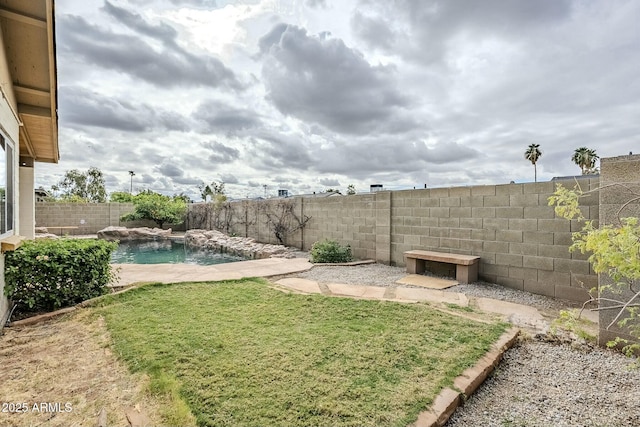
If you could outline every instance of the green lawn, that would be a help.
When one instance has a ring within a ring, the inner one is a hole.
[[[440,312],[422,304],[404,304],[310,295],[286,294],[270,288],[265,280],[249,279],[240,281],[146,286],[123,294],[107,297],[95,312],[105,318],[118,353],[133,371],[143,371],[151,376],[150,391],[174,397],[164,416],[167,423],[180,424],[188,407],[200,426],[404,426],[416,420],[419,412],[426,408],[443,387],[451,385],[453,378],[478,360],[507,327],[503,324],[483,324]]]

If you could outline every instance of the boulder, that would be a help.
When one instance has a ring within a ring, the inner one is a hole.
[[[97,238],[110,241],[143,240],[150,240],[167,239],[171,236],[172,230],[170,229],[165,230],[157,228],[142,227],[136,228],[131,228],[115,226],[110,226],[97,232]]]
[[[256,259],[260,259],[273,257],[288,258],[295,258],[295,249],[280,245],[276,245],[256,242],[253,238],[237,237],[229,236],[221,232],[213,230],[209,230],[193,229],[186,232],[184,241],[186,246],[209,249],[218,252],[241,256],[245,258]]]

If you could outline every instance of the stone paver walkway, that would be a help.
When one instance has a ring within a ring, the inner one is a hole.
[[[546,332],[549,326],[548,322],[536,308],[514,303],[486,298],[469,297],[462,293],[446,292],[441,290],[404,287],[388,288],[376,286],[354,285],[331,283],[324,286],[313,280],[298,278],[283,278],[275,283],[294,292],[309,294],[322,294],[332,296],[342,296],[378,300],[405,302],[430,302],[440,304],[452,304],[462,307],[472,307],[484,312],[498,315],[515,326],[532,329],[538,332]]]

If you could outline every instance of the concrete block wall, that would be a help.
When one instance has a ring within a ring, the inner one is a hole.
[[[601,170],[600,209],[600,224],[605,225],[620,225],[619,218],[635,217],[640,219],[640,200],[636,200],[629,204],[640,192],[640,154],[601,159]],[[608,329],[606,328],[614,319],[619,310],[612,310],[600,310],[599,315],[599,323],[600,329],[599,342],[603,345],[617,337],[621,337],[626,339],[635,340],[626,330],[620,329],[615,325]],[[603,296],[626,301],[634,295],[630,290],[619,294],[604,293]],[[615,282],[606,274],[601,274],[599,278],[600,286],[611,285]],[[609,301],[605,301],[600,304],[601,307],[607,307],[616,304]],[[636,281],[635,287],[640,286],[640,281]]]
[[[575,180],[564,181],[412,190],[317,198],[299,198],[283,199],[294,205],[299,217],[312,217],[305,228],[287,237],[287,244],[309,250],[314,242],[327,238],[350,245],[356,258],[370,258],[382,263],[405,266],[403,255],[406,250],[421,249],[481,256],[479,275],[481,279],[513,288],[564,299],[583,301],[587,298],[587,290],[597,285],[597,277],[591,269],[586,256],[579,253],[570,253],[571,233],[580,229],[580,224],[555,217],[554,209],[546,202],[558,183],[573,188]],[[282,199],[232,202],[233,211],[232,232],[268,243],[278,243],[266,221],[265,208],[275,211]],[[599,198],[596,192],[582,201],[582,211],[588,219],[599,220]],[[583,177],[577,180],[583,189],[598,189],[598,178]],[[192,211],[205,209],[204,203],[189,206]]]
[[[190,204],[187,219],[187,228],[192,229],[198,228],[207,229],[214,229],[216,222],[224,226],[219,230],[234,235],[254,238],[260,242],[276,244],[280,243],[273,232],[271,227],[267,224],[268,217],[267,212],[277,218],[283,207],[282,203],[293,203],[295,215],[302,220],[303,199],[290,199],[280,199],[235,201],[223,207],[217,206],[213,203],[198,203]],[[304,247],[303,240],[304,230],[299,230],[285,236],[287,245],[297,247]],[[286,226],[293,228],[297,222],[291,216]],[[224,215],[229,215],[229,229],[225,229]]]
[[[311,217],[309,224],[304,230],[304,249],[309,250],[315,241],[326,239],[333,239],[350,246],[355,257],[361,259],[379,259],[383,262],[388,262],[388,257],[378,253],[378,239],[382,235],[388,237],[388,230],[378,230],[377,217],[380,201],[376,193],[347,196],[335,196],[324,198],[311,198],[303,199],[304,215]]]
[[[129,203],[66,203],[36,202],[35,207],[35,215],[36,227],[49,227],[52,234],[94,234],[98,231],[109,226],[146,227],[156,227],[152,221],[138,221],[126,222],[120,221],[120,216],[133,211],[133,204]],[[68,227],[75,226],[79,229],[60,229],[55,227]],[[184,230],[184,226],[172,227],[177,230]],[[164,228],[172,228],[170,224]]]
[[[548,197],[554,192],[557,182],[573,188],[574,181],[411,190],[391,192],[391,264],[404,265],[403,254],[407,250],[420,249],[481,256],[479,276],[483,280],[517,289],[559,298],[581,301],[587,298],[586,290],[597,285],[597,279],[584,255],[569,252],[572,231],[577,231],[578,224],[556,217],[553,207],[548,206]],[[598,194],[584,199],[581,207],[587,218],[598,220]],[[597,188],[598,179],[579,179],[581,187]]]

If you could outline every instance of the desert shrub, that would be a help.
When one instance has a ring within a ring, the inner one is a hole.
[[[344,246],[334,240],[325,239],[325,240],[315,242],[312,247],[310,253],[312,262],[317,263],[337,263],[348,262],[353,260],[351,249],[349,245]]]
[[[108,284],[115,278],[110,262],[111,253],[118,247],[116,243],[100,240],[66,239],[28,241],[16,250],[5,254],[5,295],[15,303],[19,304],[20,312],[49,311],[76,304],[80,302],[106,293]]]

